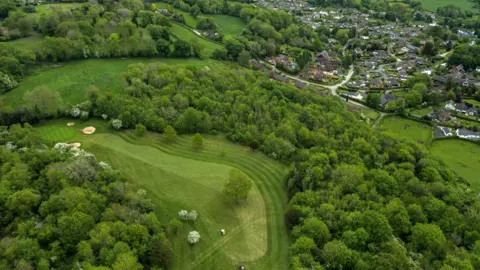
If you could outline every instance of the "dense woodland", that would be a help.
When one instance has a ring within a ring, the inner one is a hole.
[[[340,100],[332,97],[319,97],[313,89],[299,90],[293,86],[269,80],[264,74],[231,65],[206,68],[139,63],[130,66],[124,76],[125,88],[121,94],[103,93],[93,87],[85,89],[89,100],[72,108],[63,106],[59,96],[42,86],[25,96],[27,107],[18,111],[2,106],[1,124],[23,123],[61,116],[111,118],[117,127],[134,128],[138,123],[155,132],[174,131],[181,133],[226,133],[231,141],[242,144],[292,166],[285,186],[289,200],[285,215],[292,237],[290,269],[480,269],[480,203],[466,180],[458,177],[443,163],[430,155],[425,147],[408,140],[399,140],[393,134],[374,131],[346,110]],[[72,269],[76,267],[87,269],[103,266],[115,269],[167,268],[171,252],[164,229],[152,212],[154,208],[143,191],[136,190],[122,175],[88,153],[47,148],[31,127],[26,124],[24,128],[14,125],[0,131],[0,225],[0,269]],[[35,52],[0,44],[0,92],[8,91],[16,86],[30,66],[39,60],[59,61],[78,58],[158,55],[179,57],[200,56],[194,44],[174,38],[169,31],[170,19],[147,9],[140,0],[104,1],[101,6],[85,3],[79,9],[53,12],[39,19],[38,30],[46,36]],[[240,3],[205,1],[172,2],[181,8],[187,4],[199,14],[225,13],[240,17],[249,25],[238,38],[224,38],[225,50],[215,51],[214,56],[221,59],[236,59],[246,49],[255,56],[275,55],[284,43],[307,49],[320,49],[326,33],[313,32],[295,24],[289,15],[280,11],[255,10]],[[412,92],[411,102],[417,102],[427,82],[415,77],[411,82]],[[454,51],[451,61],[461,61],[464,53],[474,58],[478,53],[459,48]]]
[[[1,167],[0,194],[0,269],[106,269],[142,269],[142,265],[154,269],[160,269],[167,266],[173,254],[164,232],[164,227],[158,220],[153,211],[155,207],[148,198],[145,191],[135,188],[122,174],[103,162],[99,162],[92,154],[60,144],[56,145],[54,149],[47,147],[32,127],[26,124],[24,128],[15,124],[8,129],[2,126],[0,134],[0,163]]]
[[[79,106],[96,116],[104,115],[120,120],[125,128],[132,128],[139,122],[152,131],[163,132],[168,125],[179,133],[208,133],[225,132],[232,141],[250,146],[286,163],[294,163],[285,186],[290,200],[286,212],[286,220],[294,239],[291,248],[291,267],[295,269],[315,268],[404,269],[420,268],[471,269],[480,267],[480,203],[466,181],[456,176],[446,165],[429,154],[426,148],[411,141],[398,140],[393,134],[375,132],[344,109],[344,105],[335,98],[318,97],[308,91],[300,92],[292,86],[268,80],[264,75],[244,69],[219,68],[215,69],[160,65],[139,63],[130,66],[125,76],[125,94],[101,94],[91,91],[90,101]]]

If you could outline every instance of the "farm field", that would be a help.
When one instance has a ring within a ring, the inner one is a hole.
[[[239,18],[227,15],[210,15],[209,17],[213,18],[220,29],[225,36],[234,36],[240,34],[242,31],[246,26],[246,24]]]
[[[473,143],[460,140],[439,140],[432,143],[430,151],[441,158],[460,176],[470,181],[475,191],[480,192],[480,181],[479,177],[480,173],[480,146]]]
[[[473,11],[474,5],[471,1],[467,0],[420,0],[424,9],[429,11],[434,12],[436,11],[438,7],[443,7],[449,5],[453,5],[458,7],[462,9],[463,10],[469,10]]]
[[[425,144],[429,141],[432,135],[432,129],[429,125],[419,122],[394,116],[390,117],[385,117],[381,122],[378,127],[380,130],[389,131],[401,137],[406,138],[410,138],[414,140],[419,143]]]
[[[192,40],[196,40],[199,44],[203,46],[203,52],[208,55],[210,54],[216,49],[222,48],[222,46],[200,37],[196,35],[190,30],[181,26],[181,25],[174,23],[172,23],[172,27],[171,28],[172,34],[176,36],[178,38],[189,42]]]
[[[84,90],[92,85],[96,86],[102,92],[118,92],[123,91],[122,73],[126,71],[129,64],[141,62],[146,63],[156,62],[170,64],[186,64],[200,66],[212,66],[219,63],[212,60],[188,59],[170,59],[152,58],[148,59],[142,58],[129,58],[127,59],[96,59],[67,62],[57,66],[46,66],[36,69],[33,74],[28,76],[20,83],[18,87],[3,95],[4,103],[14,108],[20,108],[23,104],[23,97],[26,92],[31,90],[40,85],[44,85],[51,89],[59,92],[64,102],[64,103],[73,105],[81,102],[85,100],[85,95]]]
[[[191,144],[192,136],[179,136],[177,143],[164,143],[160,134],[148,133],[142,138],[137,137],[133,131],[114,132],[107,127],[107,122],[99,120],[92,120],[67,127],[69,120],[61,119],[46,122],[38,126],[39,132],[44,138],[52,142],[81,142],[84,149],[95,154],[97,158],[110,164],[124,173],[141,188],[145,189],[156,206],[156,212],[160,220],[165,224],[177,215],[178,211],[194,209],[200,214],[195,224],[186,223],[172,239],[174,251],[173,269],[235,269],[240,262],[250,269],[286,269],[288,256],[288,238],[284,222],[283,212],[286,201],[283,185],[287,172],[287,168],[262,154],[229,142],[222,136],[205,136],[203,150],[193,150]],[[223,202],[222,187],[232,166],[245,172],[255,184],[247,202],[237,208]],[[199,231],[201,238],[199,244],[192,246],[187,243],[186,236],[193,229]],[[79,130],[87,126],[96,126],[97,132],[92,135],[82,135]],[[227,233],[225,237],[220,236],[219,229],[225,229]]]

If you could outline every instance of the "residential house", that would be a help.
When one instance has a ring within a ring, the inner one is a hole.
[[[461,128],[462,129],[457,129],[456,132],[457,136],[461,138],[469,139],[474,140],[480,140],[480,132],[476,132]]]
[[[370,83],[370,87],[373,88],[382,89],[384,88],[384,84],[380,77],[376,77],[378,78],[374,78]]]
[[[400,83],[396,80],[393,78],[388,78],[386,81],[385,85],[387,88],[398,87],[400,86]]]
[[[440,109],[430,113],[428,116],[434,121],[442,123],[448,122],[448,121],[452,120],[452,116],[451,115],[448,111],[444,109]]]
[[[448,101],[447,103],[446,101],[445,109],[457,112],[468,115],[472,116],[477,114],[478,111],[477,110],[472,104],[466,103],[455,103],[452,101]]]
[[[380,100],[381,106],[386,106],[389,102],[394,101],[400,98],[400,97],[393,95],[389,93],[387,93],[381,96],[381,102]]]

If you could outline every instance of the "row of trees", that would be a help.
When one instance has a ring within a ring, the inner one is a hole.
[[[72,149],[66,144],[57,144],[54,149],[48,149],[33,128],[26,124],[24,128],[16,124],[9,128],[1,127],[0,144],[0,163],[2,167],[0,186],[0,232],[1,238],[0,269],[65,269],[107,267],[111,269],[141,269],[145,267],[151,269],[168,267],[172,254],[172,250],[164,232],[164,226],[158,220],[153,211],[155,207],[143,191],[130,184],[120,172],[114,170],[106,163],[98,161],[93,155],[78,149]]]

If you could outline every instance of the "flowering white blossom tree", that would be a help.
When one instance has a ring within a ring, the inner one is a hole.
[[[191,245],[192,244],[198,243],[198,242],[200,238],[200,234],[196,231],[191,231],[192,232],[189,232],[188,237],[188,241]]]
[[[198,213],[194,210],[192,210],[188,215],[188,219],[194,221],[197,219]]]
[[[104,170],[108,170],[109,171],[113,170],[111,166],[105,162],[101,161],[97,164]]]
[[[54,148],[57,152],[64,153],[70,150],[71,146],[69,144],[65,143],[56,143],[54,147]]]
[[[178,215],[181,220],[187,220],[188,218],[188,211],[184,210],[182,210],[178,212]]]
[[[122,121],[118,119],[114,119],[113,121],[112,119],[112,124],[113,128],[117,129],[117,130],[121,129],[123,125]]]
[[[75,117],[79,117],[82,111],[77,107],[73,107],[70,112],[70,114],[71,116],[77,118]]]

